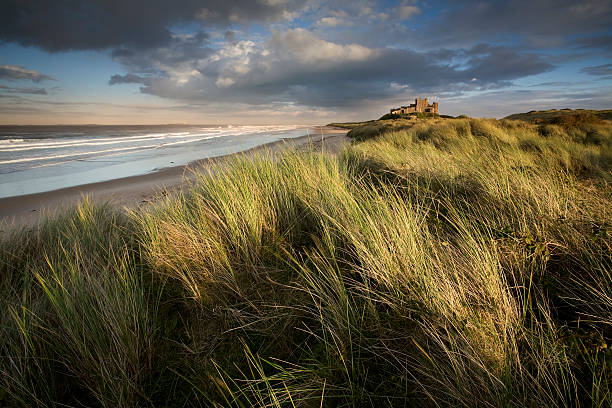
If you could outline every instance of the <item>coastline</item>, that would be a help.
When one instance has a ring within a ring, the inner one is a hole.
[[[257,146],[247,150],[227,155],[200,159],[181,166],[167,167],[149,173],[59,189],[46,192],[10,197],[0,198],[0,232],[16,228],[31,226],[48,216],[52,216],[77,203],[83,196],[88,196],[96,203],[108,203],[119,208],[136,208],[151,202],[162,192],[171,193],[179,190],[184,182],[190,179],[190,169],[203,167],[229,159],[237,155],[250,154],[265,150],[277,152],[287,148],[319,148],[324,141],[322,148],[326,151],[335,153],[348,143],[346,136],[347,130],[333,127],[315,127],[320,133],[281,140]]]

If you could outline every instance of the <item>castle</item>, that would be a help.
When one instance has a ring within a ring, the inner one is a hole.
[[[423,99],[415,98],[415,103],[408,106],[403,106],[399,108],[394,108],[390,110],[390,114],[397,114],[422,113],[433,113],[438,114],[438,102],[434,102],[429,106],[427,98]]]

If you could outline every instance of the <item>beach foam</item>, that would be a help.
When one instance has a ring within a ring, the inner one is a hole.
[[[262,144],[306,134],[308,129],[298,126],[172,126],[108,127],[102,126],[82,127],[72,130],[65,126],[40,128],[36,127],[14,130],[0,126],[0,198],[45,191],[88,183],[148,173],[160,168],[186,164],[194,160],[242,151]]]

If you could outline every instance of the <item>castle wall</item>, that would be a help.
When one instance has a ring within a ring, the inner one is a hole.
[[[438,113],[438,102],[434,102],[429,106],[427,98],[423,99],[415,98],[415,103],[408,106],[403,106],[399,108],[395,108],[390,111],[393,114],[398,114],[421,113]]]

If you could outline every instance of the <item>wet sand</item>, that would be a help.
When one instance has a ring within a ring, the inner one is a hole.
[[[249,155],[262,151],[276,153],[288,148],[309,149],[319,149],[332,153],[336,153],[349,143],[345,129],[329,127],[316,127],[317,134],[290,139],[285,139],[253,148],[246,151],[218,157],[199,160],[184,166],[169,167],[147,174],[88,184],[40,193],[4,198],[0,198],[0,231],[33,225],[41,219],[59,212],[77,203],[83,196],[87,196],[97,203],[108,203],[119,208],[135,208],[150,203],[161,195],[170,194],[180,189],[181,185],[192,176],[192,170],[228,160],[237,155]]]

